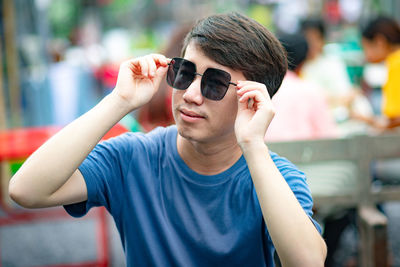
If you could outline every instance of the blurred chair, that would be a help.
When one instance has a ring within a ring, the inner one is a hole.
[[[388,266],[387,217],[376,209],[376,204],[391,201],[400,200],[400,185],[394,185],[377,188],[373,186],[373,181],[370,169],[371,161],[382,159],[395,158],[400,156],[400,134],[390,134],[379,136],[357,136],[340,139],[332,139],[301,141],[281,142],[269,143],[268,147],[273,151],[287,158],[300,167],[307,175],[316,210],[330,209],[336,207],[356,208],[360,239],[359,256],[359,266],[368,267],[374,267]],[[341,171],[336,168],[338,164],[348,165]],[[334,167],[331,173],[324,171],[330,166]],[[349,181],[346,177],[353,174],[353,179]],[[317,170],[322,166],[324,173]]]

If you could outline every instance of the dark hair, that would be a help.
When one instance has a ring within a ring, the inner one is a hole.
[[[400,42],[400,27],[398,23],[393,19],[385,16],[380,16],[367,23],[366,25],[362,30],[362,36],[367,39],[371,40],[375,38],[376,36],[380,34],[384,36],[387,40],[390,43],[395,44],[399,44]]]
[[[271,97],[276,93],[280,86],[287,69],[287,61],[285,51],[276,37],[263,26],[251,19],[238,13],[230,13],[211,16],[198,21],[186,37],[182,51],[182,57],[188,45],[193,40],[206,56],[220,64],[242,72],[246,79],[251,80],[265,84]]]
[[[277,37],[287,52],[288,64],[288,68],[291,70],[296,70],[299,66],[299,65],[303,63],[306,58],[308,50],[308,44],[303,34],[299,33],[294,33],[296,34],[282,34]]]
[[[309,18],[301,21],[300,26],[302,32],[304,32],[307,30],[312,29],[316,30],[320,33],[322,38],[325,38],[326,32],[326,28],[324,23],[322,19],[320,18]]]

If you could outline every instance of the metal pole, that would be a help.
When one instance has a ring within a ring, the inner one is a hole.
[[[20,83],[18,65],[18,58],[15,28],[15,18],[14,1],[10,0],[3,0],[3,15],[4,27],[5,49],[5,55],[7,70],[8,86],[10,98],[11,121],[10,125],[13,127],[21,126]]]
[[[0,130],[2,130],[6,129],[7,125],[6,120],[6,114],[5,99],[4,101],[5,95],[4,87],[3,72],[3,67],[2,48],[2,42],[0,39]]]

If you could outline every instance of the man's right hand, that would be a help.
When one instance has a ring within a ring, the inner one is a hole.
[[[161,55],[155,54],[125,61],[120,68],[116,88],[93,108],[65,127],[51,138],[29,157],[10,181],[9,192],[12,199],[22,206],[29,208],[40,208],[58,205],[63,205],[85,201],[88,197],[86,185],[83,177],[78,168],[90,152],[106,133],[129,112],[145,104],[152,98],[167,70],[169,60]]]
[[[116,86],[112,93],[119,96],[128,106],[129,111],[140,107],[149,102],[158,89],[161,81],[167,72],[169,59],[160,54],[152,54],[142,57],[136,58],[123,62],[120,67]]]

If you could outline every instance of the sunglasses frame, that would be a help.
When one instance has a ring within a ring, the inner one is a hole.
[[[175,57],[176,58],[172,58],[170,63],[168,63],[169,67],[170,68],[173,66],[173,61],[176,60],[184,62],[188,62],[194,65],[193,79],[188,83],[187,87],[183,88],[178,88],[173,86],[169,81],[168,75],[170,70],[170,69],[168,69],[167,78],[167,83],[172,87],[178,90],[185,90],[192,84],[195,79],[196,75],[201,77],[201,92],[204,97],[211,100],[218,101],[222,100],[223,99],[231,84],[235,86],[238,84],[231,82],[231,74],[223,70],[214,68],[207,68],[202,75],[196,71],[196,64],[188,60],[183,58]],[[205,80],[208,76],[206,73],[210,71],[216,71],[220,72],[229,76],[229,82],[223,85],[227,88],[223,90],[225,92],[217,97],[211,97],[207,95],[204,91],[206,90]],[[173,72],[176,74],[174,70]],[[175,83],[175,78],[174,81]]]

